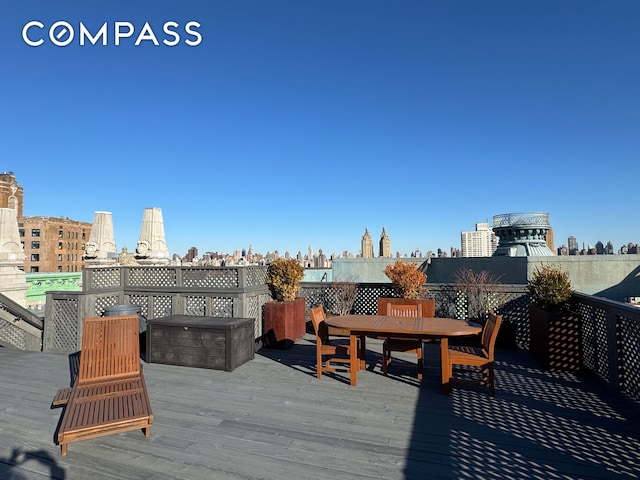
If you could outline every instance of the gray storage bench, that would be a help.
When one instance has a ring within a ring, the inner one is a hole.
[[[212,317],[181,315],[171,316],[147,320],[146,349],[146,360],[150,363],[157,363],[231,371],[240,365],[254,358],[254,318]]]

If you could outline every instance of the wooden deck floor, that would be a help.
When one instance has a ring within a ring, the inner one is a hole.
[[[62,410],[49,408],[56,390],[69,384],[68,356],[0,349],[0,478],[5,480],[58,479],[203,479],[385,479],[624,479],[640,477],[640,425],[637,410],[611,396],[587,377],[543,372],[526,351],[497,350],[497,396],[491,399],[483,388],[459,387],[449,396],[439,394],[439,358],[436,344],[427,345],[425,377],[421,385],[414,379],[416,365],[395,361],[387,378],[380,373],[379,340],[368,341],[370,362],[378,361],[374,368],[359,374],[357,387],[349,387],[347,374],[315,378],[315,348],[309,337],[287,350],[260,350],[254,360],[230,372],[145,363],[144,370],[155,418],[149,439],[140,430],[71,444],[66,458],[52,441]]]

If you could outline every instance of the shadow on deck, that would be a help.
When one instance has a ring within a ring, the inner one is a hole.
[[[358,375],[358,387],[350,387],[347,373],[315,377],[315,348],[309,335],[288,350],[262,349],[253,360],[230,372],[145,363],[144,370],[155,419],[148,440],[139,430],[71,444],[66,458],[53,443],[53,434],[62,410],[49,408],[56,390],[69,384],[68,356],[0,349],[0,478],[8,480],[77,479],[262,479],[478,479],[623,479],[640,477],[640,435],[637,409],[614,397],[590,377],[542,371],[527,351],[497,350],[496,396],[491,399],[484,388],[459,386],[448,397],[440,394],[438,344],[426,345],[424,380],[417,382],[414,357],[398,354],[386,378],[380,369],[380,340],[368,340],[368,371]]]

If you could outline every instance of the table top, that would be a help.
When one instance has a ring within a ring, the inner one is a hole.
[[[424,335],[437,337],[473,335],[482,332],[481,325],[457,319],[436,317],[401,317],[377,315],[342,315],[326,318],[325,323],[330,326],[349,330],[353,332],[363,332],[375,334],[391,334]]]

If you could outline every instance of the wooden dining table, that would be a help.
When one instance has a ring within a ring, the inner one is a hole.
[[[441,382],[442,392],[446,394],[450,393],[450,381],[452,374],[452,367],[448,354],[448,341],[450,337],[474,335],[482,331],[481,325],[457,319],[436,317],[400,317],[381,315],[341,315],[328,318],[324,321],[327,325],[349,331],[350,339],[350,385],[357,386],[357,371],[364,367],[366,346],[364,339],[368,336],[385,337],[383,336],[428,339],[440,339],[441,345]],[[358,337],[360,337],[360,351],[358,351]]]

